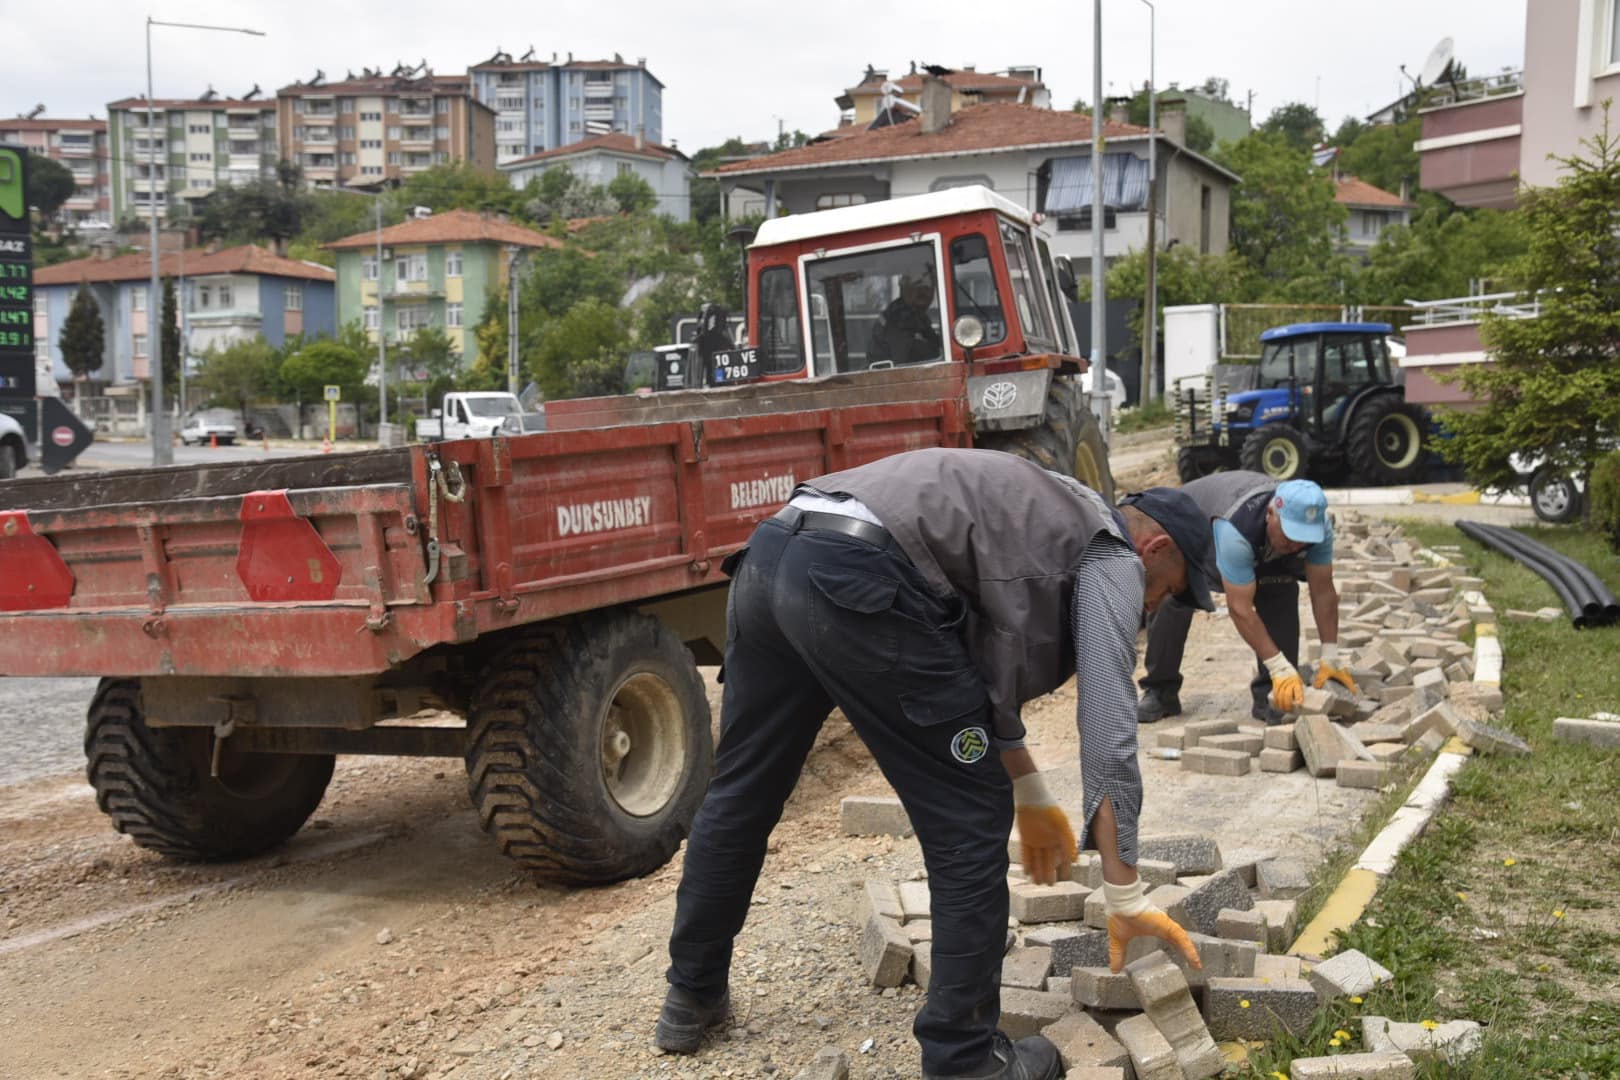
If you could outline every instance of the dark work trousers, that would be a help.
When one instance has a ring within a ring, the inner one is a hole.
[[[914,1025],[925,1072],[946,1074],[970,1071],[986,1062],[999,1016],[999,978],[1008,920],[1007,841],[1013,818],[1011,784],[989,740],[988,696],[961,637],[963,602],[937,597],[905,555],[836,532],[796,530],[797,509],[759,525],[732,574],[723,678],[722,727],[714,777],[688,838],[670,946],[669,983],[709,999],[726,989],[734,939],[743,926],[768,843],[821,725],[834,705],[841,708],[903,803],[922,848],[929,879],[933,932],[930,986]]]
[[[1140,687],[1178,695],[1182,682],[1181,669],[1186,641],[1193,615],[1193,609],[1168,599],[1149,620],[1144,676]],[[1299,624],[1298,605],[1299,582],[1293,574],[1268,574],[1263,571],[1256,579],[1255,607],[1263,626],[1290,663],[1298,667]],[[1257,656],[1257,672],[1251,683],[1251,695],[1256,706],[1268,704],[1272,685],[1271,675]]]

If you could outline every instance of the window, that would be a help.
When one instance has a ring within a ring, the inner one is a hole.
[[[401,164],[401,153],[398,151],[390,151],[387,155],[387,164],[391,166],[397,166]]]
[[[198,309],[207,309],[211,307],[212,291],[212,286],[205,284],[201,284],[197,286],[196,296],[197,300],[196,305]]]
[[[867,200],[865,195],[857,193],[839,192],[841,193],[827,193],[818,196],[816,202],[816,210],[864,204]]]
[[[146,310],[147,286],[137,286],[132,288],[131,293],[131,310],[135,312],[141,312]]]
[[[1004,220],[1001,225],[1002,239],[1012,291],[1012,295],[1024,333],[1026,349],[1031,352],[1056,350],[1057,341],[1043,295],[1039,269],[1034,260],[1028,237]]]
[[[521,110],[524,106],[524,98],[520,96],[500,95],[497,99],[498,108],[502,110]]]
[[[135,334],[133,337],[133,355],[137,357],[144,357],[148,355],[148,348],[147,344],[148,338],[146,334]]]
[[[450,129],[446,126],[439,126],[435,128],[435,137],[439,140],[447,140],[450,136]]]
[[[194,178],[189,181],[189,187],[193,190],[206,190],[213,187],[213,179],[198,179]]]
[[[463,303],[447,303],[445,309],[445,326],[451,328],[459,328],[463,326]]]
[[[345,140],[351,140],[355,138],[355,128],[352,126],[345,125],[339,127],[339,138]]]
[[[581,129],[581,123],[577,120],[571,120],[569,126],[570,133],[578,133]]]
[[[425,252],[398,256],[395,261],[395,269],[396,281],[403,282],[427,281],[427,260]]]
[[[1258,376],[1259,388],[1266,389],[1287,386],[1291,380],[1297,380],[1301,388],[1314,386],[1318,338],[1309,336],[1266,343],[1263,347]]]
[[[413,334],[420,327],[430,325],[429,311],[425,305],[414,304],[398,307],[396,314],[396,327],[401,335]]]
[[[382,112],[369,111],[360,113],[359,118],[361,122],[382,122]]]
[[[626,176],[632,174],[633,170],[633,166],[629,163],[621,162],[617,164],[617,176]]]
[[[397,125],[390,125],[387,129],[387,138],[391,140],[398,140],[401,138],[402,130],[401,126]]]
[[[342,164],[351,166],[356,163],[356,157],[355,153],[348,151],[341,152],[341,160]]]
[[[381,139],[363,139],[358,142],[361,149],[381,149],[383,144]]]
[[[435,111],[439,114],[449,114],[450,101],[446,98],[440,98],[435,101]]]
[[[434,164],[443,164],[447,163],[449,159],[447,151],[434,151],[432,159]]]
[[[365,330],[377,330],[380,324],[379,315],[379,308],[375,305],[368,305],[363,307],[362,312],[362,325]]]
[[[935,288],[938,272],[934,243],[922,242],[810,261],[808,275],[812,338],[817,374],[924,363],[943,359],[940,301]]]
[[[303,307],[303,295],[301,285],[291,284],[286,287],[285,294],[285,309],[289,311],[301,311]]]
[[[368,166],[364,165],[360,167],[361,174],[367,176],[379,176],[383,175],[383,166]]]
[[[233,289],[231,285],[227,284],[220,284],[218,287],[218,303],[220,308],[227,309],[231,307],[233,303]]]
[[[36,360],[43,361],[48,361],[50,358],[50,346],[48,340],[43,337],[36,337],[35,346]]]
[[[346,114],[355,112],[355,101],[351,98],[344,98],[339,100],[339,111]]]
[[[459,278],[463,276],[463,255],[461,251],[451,251],[445,255],[445,274],[447,278]]]
[[[987,241],[981,234],[960,237],[952,242],[950,250],[953,307],[957,318],[967,315],[976,316],[984,326],[983,345],[995,345],[1006,338],[1006,324]]]
[[[497,122],[497,131],[504,133],[510,133],[522,130],[524,125],[522,121],[514,120],[501,120]],[[440,138],[447,137],[448,128],[440,128],[441,133]]]
[[[305,104],[303,98],[293,98],[293,110],[295,114],[302,114],[305,110]]]
[[[376,281],[379,276],[379,263],[376,255],[364,255],[361,262],[362,279],[368,281]]]
[[[190,162],[211,162],[213,155],[209,152],[194,152],[189,155]]]
[[[202,123],[198,124],[190,124],[187,129],[189,134],[198,135],[204,135],[211,134],[212,130],[211,124],[207,123]]]
[[[803,368],[803,347],[799,308],[793,270],[788,267],[771,267],[762,272],[759,279],[760,358],[764,371],[769,374],[795,373]]]
[[[45,294],[41,293],[34,296],[34,311],[37,316],[44,316],[48,314],[48,298]]]

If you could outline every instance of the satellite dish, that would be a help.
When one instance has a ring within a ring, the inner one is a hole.
[[[1440,80],[1453,59],[1453,39],[1449,36],[1441,39],[1431,51],[1418,77],[1418,84],[1425,86],[1432,86]]]

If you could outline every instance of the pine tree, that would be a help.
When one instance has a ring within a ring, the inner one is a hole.
[[[105,328],[98,306],[86,285],[81,284],[62,329],[60,340],[60,346],[64,362],[76,378],[86,379],[103,367],[105,347]]]
[[[177,400],[180,374],[181,352],[181,337],[175,283],[173,279],[165,279],[162,308],[161,349],[161,358],[165,397],[169,401]]]

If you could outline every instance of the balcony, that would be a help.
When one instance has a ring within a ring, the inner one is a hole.
[[[399,104],[398,115],[403,118],[427,118],[433,116],[433,105],[431,100],[417,101],[401,100]]]
[[[402,131],[400,142],[402,146],[421,145],[431,146],[433,142],[433,133],[431,127],[405,127]]]
[[[612,98],[614,94],[614,85],[611,80],[599,81],[601,82],[587,81],[584,85],[584,95],[587,100],[593,99]]]
[[[1421,110],[1421,138],[1413,145],[1419,156],[1421,188],[1439,193],[1461,206],[1509,209],[1513,207],[1519,168],[1524,96],[1517,71],[1462,83],[1446,91],[1439,104]]]
[[[388,301],[406,301],[414,299],[421,300],[444,297],[444,290],[443,286],[434,287],[429,281],[407,281],[401,282],[396,280],[383,297]]]
[[[1480,337],[1480,320],[1485,313],[1512,318],[1536,318],[1539,314],[1539,301],[1514,293],[1497,293],[1410,303],[1416,318],[1403,329],[1407,352],[1400,363],[1405,374],[1406,400],[1423,405],[1465,406],[1474,400],[1460,387],[1439,377],[1464,365],[1491,361]]]
[[[65,135],[61,137],[58,149],[61,156],[66,157],[87,157],[94,155],[94,148],[93,141],[88,137],[76,139]]]

